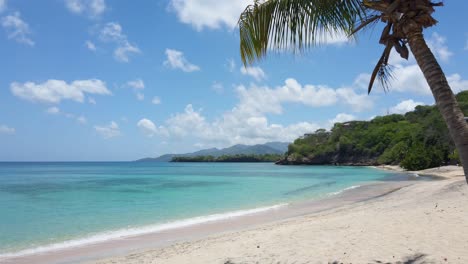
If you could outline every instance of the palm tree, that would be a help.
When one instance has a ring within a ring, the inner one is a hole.
[[[368,89],[369,94],[377,77],[383,87],[387,90],[389,77],[388,62],[390,54],[394,49],[403,59],[408,59],[409,53],[408,45],[428,83],[440,111],[447,125],[452,138],[459,153],[464,169],[465,177],[468,183],[468,125],[443,72],[435,57],[427,45],[423,35],[423,30],[438,23],[432,16],[435,7],[442,6],[444,3],[436,3],[430,0],[266,0],[262,2],[256,0],[254,4],[247,7],[241,15],[239,20],[240,42],[240,50],[242,61],[246,66],[264,57],[268,51],[281,50],[288,50],[294,52],[299,52],[322,42],[331,34],[346,34],[351,37],[361,30],[381,22],[385,24],[379,43],[385,46],[384,50],[371,76]]]

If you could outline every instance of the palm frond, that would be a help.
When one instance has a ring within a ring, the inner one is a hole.
[[[355,28],[353,30],[350,34],[350,36],[353,35],[359,31],[370,26],[370,25],[374,25],[378,23],[380,18],[381,18],[381,15],[372,15],[360,22],[358,26]]]
[[[388,91],[390,84],[390,80],[394,77],[392,77],[390,65],[389,66],[388,62],[393,45],[392,43],[389,43],[386,47],[382,54],[373,71],[371,75],[371,76],[368,88],[368,93],[369,95],[371,91],[376,78],[378,78],[380,83],[384,90],[384,91]]]
[[[340,34],[345,34],[349,35],[355,28],[356,21],[364,21],[366,18],[366,11],[360,0],[268,0],[262,3],[257,2],[247,7],[240,17],[239,21],[240,43],[240,51],[242,60],[245,65],[250,64],[264,56],[268,50],[291,50],[294,52],[302,50],[321,43],[326,40],[327,35]]]

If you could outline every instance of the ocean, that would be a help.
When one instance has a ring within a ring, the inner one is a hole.
[[[268,163],[147,163],[125,162],[69,162],[49,163],[0,163],[0,257],[11,257],[98,242],[130,235],[141,234],[212,221],[269,210],[304,200],[328,197],[371,182],[391,180],[396,177],[394,173],[366,167],[312,166],[280,166]]]

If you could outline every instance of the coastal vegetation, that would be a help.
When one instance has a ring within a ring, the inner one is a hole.
[[[419,170],[451,163],[455,164],[460,163],[459,154],[457,150],[441,115],[436,106],[417,106],[414,110],[403,115],[397,114],[376,117],[369,121],[354,121],[343,123],[336,123],[330,131],[319,129],[315,133],[307,134],[295,140],[288,148],[287,156],[277,163],[284,164],[330,164],[363,165],[398,164],[409,170]],[[459,103],[464,113],[468,116],[468,91],[463,91],[456,96]]]
[[[461,109],[437,60],[425,41],[423,33],[424,29],[434,26],[438,23],[432,16],[436,7],[443,6],[443,2],[437,2],[429,0],[268,0],[261,2],[257,1],[247,7],[239,18],[240,53],[245,66],[264,57],[267,52],[282,50],[298,52],[326,40],[326,36],[344,34],[352,36],[381,22],[385,25],[379,41],[385,48],[370,77],[368,89],[369,94],[377,77],[384,89],[388,89],[390,76],[389,60],[391,52],[395,50],[402,59],[408,59],[410,50],[414,56],[419,67],[423,73],[433,95],[437,106],[453,141],[451,145],[457,147],[459,157],[464,167],[464,173],[468,183],[468,127]],[[423,138],[424,145],[413,144],[408,146],[402,143],[384,156],[399,160],[404,149],[409,148],[401,164],[416,164],[417,160],[424,159],[418,167],[423,167],[428,164],[433,165],[432,160],[443,159],[448,156],[446,148],[435,151],[438,146],[430,145],[431,137]],[[374,138],[381,143],[372,148],[364,141],[362,146],[357,144],[358,150],[371,157],[385,153],[386,145],[394,142],[384,138]],[[340,148],[346,153],[350,144],[346,137],[341,137]],[[365,128],[366,123],[356,123],[352,125],[355,131]],[[426,156],[420,153],[427,148],[438,157]],[[408,135],[404,134],[402,139],[396,142],[408,142]],[[324,140],[326,135],[319,135],[316,140]],[[377,120],[385,125],[388,119]],[[395,120],[391,122],[404,122],[409,120]],[[344,131],[338,127],[333,130]]]
[[[264,154],[258,155],[250,154],[252,155],[242,154],[238,154],[236,155],[224,155],[217,157],[209,155],[207,156],[178,156],[172,158],[171,162],[275,162],[282,158],[284,155],[276,154]]]

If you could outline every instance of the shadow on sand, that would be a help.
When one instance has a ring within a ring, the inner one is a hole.
[[[406,257],[401,260],[384,261],[378,260],[374,260],[366,263],[371,264],[427,264],[434,263],[434,262],[427,260],[425,260],[426,254],[415,254],[410,256]],[[279,262],[273,261],[268,263],[260,262],[233,262],[232,260],[228,260],[223,263],[226,264],[245,264],[249,263],[262,264],[302,264],[302,262],[292,261],[294,262]],[[336,261],[332,261],[334,262],[326,262],[329,264],[352,264],[352,262]],[[314,263],[312,262],[305,262],[308,263]],[[321,262],[316,262],[319,263],[323,263]]]

